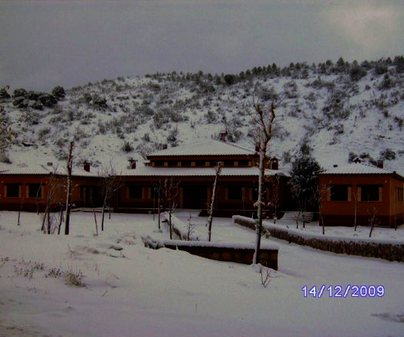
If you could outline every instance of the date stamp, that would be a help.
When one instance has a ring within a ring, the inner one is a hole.
[[[382,285],[354,285],[348,284],[344,286],[342,285],[324,285],[314,285],[310,286],[304,285],[301,289],[304,298],[314,298],[319,299],[327,297],[330,298],[380,298],[385,296],[385,287]]]

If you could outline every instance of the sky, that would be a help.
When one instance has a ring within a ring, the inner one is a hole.
[[[404,0],[210,0],[0,0],[0,87],[9,85],[13,88],[22,87],[32,90],[50,90],[58,84],[67,88],[101,80],[160,72],[183,72],[238,73],[249,68],[275,63],[282,66],[295,62],[319,63],[329,59],[335,61],[340,57],[350,61],[374,60],[404,54]]]

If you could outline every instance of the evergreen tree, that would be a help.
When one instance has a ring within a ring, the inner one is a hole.
[[[309,154],[302,154],[292,163],[291,178],[289,182],[293,197],[296,201],[300,211],[312,210],[317,210],[319,197],[318,195],[319,187],[318,176],[322,169],[316,160]]]

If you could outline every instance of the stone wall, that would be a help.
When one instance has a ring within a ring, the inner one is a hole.
[[[278,238],[289,242],[312,247],[318,249],[332,252],[340,254],[356,255],[368,257],[382,258],[386,260],[404,262],[404,244],[396,243],[379,242],[375,240],[371,240],[367,241],[359,239],[343,239],[339,240],[334,238],[323,238],[316,236],[311,237],[305,236],[306,237],[291,232],[287,229],[280,228],[276,226],[266,225],[265,227],[272,237]],[[233,216],[234,223],[250,228],[254,228],[255,224],[254,219],[238,216]]]
[[[255,248],[253,244],[248,244],[244,245],[227,243],[217,243],[197,241],[160,240],[155,240],[150,237],[143,237],[142,239],[146,247],[157,249],[165,247],[166,248],[185,251],[191,254],[214,260],[239,263],[244,264],[252,264],[255,251]],[[259,263],[265,266],[277,270],[278,268],[278,249],[274,247],[264,247],[260,250]]]

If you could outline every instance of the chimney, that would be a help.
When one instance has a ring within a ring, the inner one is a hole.
[[[383,169],[384,167],[384,161],[382,160],[377,160],[377,167]]]
[[[335,164],[334,163],[333,168],[337,168],[338,166],[339,165]]]
[[[258,153],[259,153],[260,149],[260,143],[257,142],[255,145],[255,152]]]
[[[53,165],[53,162],[47,162],[47,166],[50,167],[54,166]]]
[[[136,165],[137,161],[131,158],[132,159],[127,160],[129,161],[129,169],[136,169]]]
[[[219,137],[220,141],[224,142],[226,141],[227,133],[226,131],[222,131],[219,133]]]
[[[86,172],[90,172],[90,168],[91,168],[90,162],[86,161],[84,161],[83,168]]]
[[[273,158],[271,158],[270,163],[270,168],[273,170],[278,170],[279,168],[279,162],[277,158],[275,157]]]

